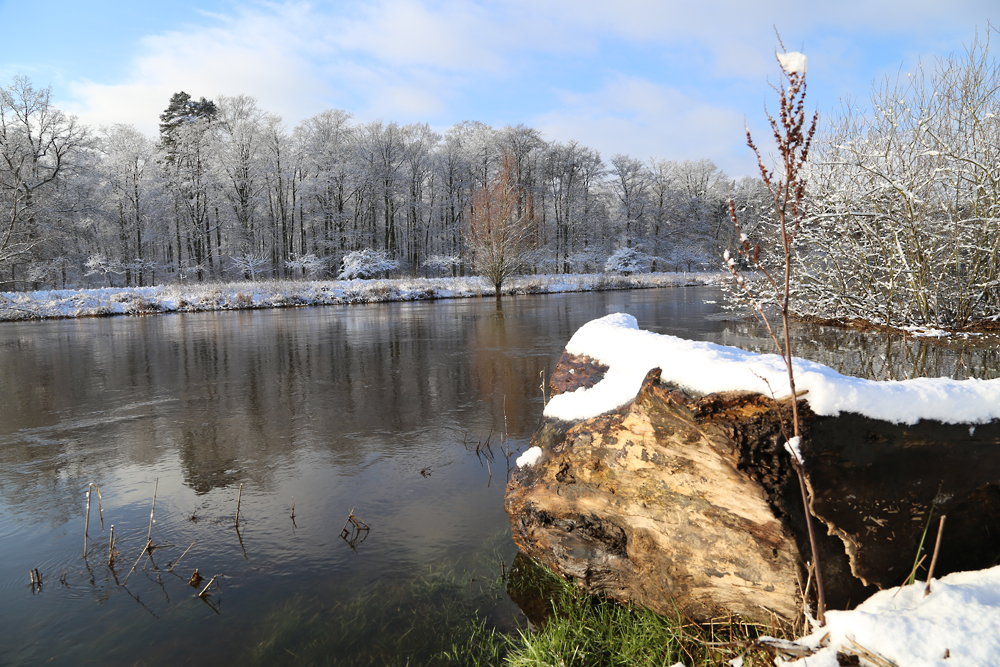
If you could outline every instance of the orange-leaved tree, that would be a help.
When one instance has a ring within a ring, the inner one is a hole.
[[[479,187],[474,194],[467,216],[465,231],[465,245],[475,269],[492,283],[499,299],[503,282],[519,272],[538,244],[538,225],[534,215],[533,198],[519,184],[516,161],[505,152],[500,167],[496,175],[484,186]]]

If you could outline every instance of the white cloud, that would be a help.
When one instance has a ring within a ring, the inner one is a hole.
[[[562,108],[538,115],[532,122],[547,138],[563,141],[574,139],[598,150],[605,160],[615,153],[626,153],[638,159],[698,159],[709,157],[733,177],[755,172],[755,160],[745,145],[742,114],[728,108],[713,105],[692,98],[672,88],[634,77],[622,77],[611,81],[598,91],[587,94],[565,93]]]
[[[326,108],[337,107],[353,112],[359,120],[424,121],[443,126],[471,118],[501,124],[533,123],[552,139],[574,139],[608,154],[624,151],[638,157],[711,158],[733,175],[756,172],[744,145],[743,118],[759,124],[763,100],[769,96],[764,77],[776,78],[774,23],[779,26],[790,50],[803,50],[810,57],[811,101],[829,109],[847,92],[865,96],[871,77],[873,41],[857,35],[902,34],[908,28],[934,37],[927,25],[970,33],[983,3],[968,2],[945,14],[930,0],[913,3],[845,1],[851,10],[782,0],[693,3],[676,0],[623,0],[612,5],[602,0],[506,0],[467,2],[456,0],[384,0],[304,3],[252,1],[229,15],[201,15],[201,24],[143,38],[127,77],[116,84],[79,80],[65,88],[73,98],[57,102],[92,126],[125,121],[155,135],[159,116],[172,94],[182,89],[196,97],[243,94],[258,98],[260,108],[280,114],[291,125]],[[890,53],[891,68],[904,56]],[[609,82],[593,93],[595,80]]]
[[[323,99],[333,93],[330,83],[319,76],[311,61],[317,42],[309,40],[316,29],[303,5],[274,6],[274,12],[245,11],[234,17],[208,16],[213,25],[149,36],[140,41],[141,54],[133,64],[127,80],[116,84],[103,84],[85,80],[71,83],[69,87],[73,99],[62,107],[80,116],[81,120],[94,125],[118,122],[132,123],[148,134],[156,134],[158,119],[173,93],[183,90],[195,97],[245,94],[258,98],[262,108],[296,120],[324,107]]]

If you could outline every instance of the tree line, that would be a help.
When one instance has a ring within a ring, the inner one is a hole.
[[[520,125],[497,129],[476,121],[461,122],[441,134],[426,124],[400,124],[379,120],[363,123],[344,110],[326,110],[291,128],[247,95],[196,99],[183,92],[174,94],[160,118],[160,135],[152,139],[128,124],[88,128],[52,106],[50,89],[36,89],[28,78],[18,77],[0,92],[0,203],[4,215],[0,241],[0,283],[6,290],[106,285],[135,286],[166,282],[305,277],[318,278],[344,275],[348,255],[378,258],[381,267],[409,275],[465,275],[483,270],[476,259],[483,236],[474,233],[476,200],[501,180],[518,195],[518,215],[530,221],[527,243],[521,243],[515,268],[526,273],[598,272],[617,251],[628,248],[646,270],[694,270],[716,265],[730,237],[725,200],[732,195],[747,212],[766,202],[758,179],[730,180],[712,161],[643,160],[619,153],[606,162],[598,152],[574,142],[547,142],[536,129]]]

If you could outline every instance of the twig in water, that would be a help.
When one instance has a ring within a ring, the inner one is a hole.
[[[166,572],[172,572],[174,568],[186,554],[194,545],[197,541],[195,540],[170,567]]]
[[[131,574],[136,568],[143,555],[147,552],[149,548],[152,543],[151,540],[147,540],[147,543],[134,564],[130,570],[122,584],[124,586]]]
[[[239,488],[238,497],[238,501],[235,520],[234,524],[238,529],[239,522],[239,518],[241,499],[242,490],[243,484],[241,483]]]
[[[85,534],[84,557],[86,559],[88,550],[89,516],[91,501],[91,494],[92,490],[96,490],[98,495],[99,505],[99,514],[102,532],[104,531],[103,522],[103,513],[100,490],[95,484],[90,483],[86,494],[87,498],[87,506],[85,520]]]
[[[149,526],[147,537],[147,549],[151,541],[151,534],[152,526],[154,521],[155,503],[157,493],[158,485],[158,478],[156,478],[154,484],[154,491],[152,504],[150,517]]]
[[[545,392],[545,371],[543,368],[540,372],[541,382],[540,387],[542,395],[543,401],[543,409],[547,404],[547,400]]]
[[[938,557],[946,515],[941,515],[939,523],[939,528],[932,557],[928,572],[924,594],[925,597],[931,593],[931,582]]]
[[[85,528],[84,551],[84,558],[86,559],[87,555],[88,545],[89,517],[91,498],[91,484],[86,493],[87,501],[87,505],[85,517]]]
[[[112,524],[111,526],[109,542],[108,563],[108,567],[113,567],[115,538],[114,531],[114,525]]]
[[[354,509],[353,507],[348,517],[340,534],[353,550],[366,539],[370,529],[368,525],[358,519],[354,515]],[[350,524],[351,530],[347,529]]]
[[[208,590],[212,584],[216,582],[217,578],[224,575],[217,574],[213,576],[202,590],[198,594],[199,597],[204,597],[207,593]],[[221,587],[217,583],[217,587],[221,592]]]
[[[40,572],[37,568],[32,568],[34,569],[29,570],[29,575],[31,584],[32,592],[40,591],[42,586],[42,578]]]

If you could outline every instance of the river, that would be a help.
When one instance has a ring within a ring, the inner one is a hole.
[[[580,325],[611,312],[630,312],[644,329],[770,351],[758,327],[722,319],[716,287],[681,288],[479,299],[12,323],[0,326],[0,665],[248,664],[418,664],[451,644],[474,617],[505,632],[524,622],[500,580],[515,554],[501,500],[509,466],[526,446],[542,412],[541,378],[550,374],[564,344]],[[944,350],[884,336],[803,327],[796,352],[853,373],[882,378],[920,374],[995,377],[996,346]],[[84,557],[87,492],[92,483],[100,491],[103,531],[94,492]],[[114,563],[108,567],[111,524],[117,537]],[[198,594],[214,575],[221,575],[202,598]],[[203,578],[197,587],[188,583],[195,568]],[[143,554],[148,534],[156,548]]]

